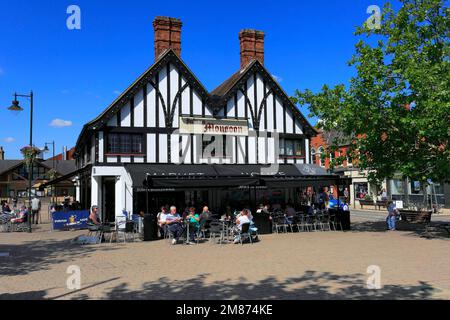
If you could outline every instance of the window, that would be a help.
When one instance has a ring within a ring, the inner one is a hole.
[[[118,134],[114,133],[108,135],[107,152],[109,154],[124,154],[128,155],[131,154],[143,154],[143,136],[140,134],[124,134],[122,133]]]
[[[285,139],[281,139],[280,141],[280,145],[279,149],[280,153],[280,156],[289,157],[296,157],[294,158],[304,157],[304,141],[302,140]]]
[[[44,167],[35,164],[34,163],[33,168],[32,180],[48,180],[49,178],[46,174],[48,170]],[[29,175],[28,170],[25,165],[21,166],[15,170],[12,176],[13,180],[20,181],[18,180],[28,179]]]
[[[423,194],[422,190],[422,186],[420,182],[418,181],[411,181],[411,194]]]
[[[400,195],[404,194],[404,180],[398,179],[395,179],[391,180],[391,193],[396,195]]]
[[[318,152],[317,151],[319,158],[319,164],[321,167],[325,167],[326,163],[325,162],[325,157],[324,159],[323,155],[325,151],[323,147],[321,147],[323,146],[319,147]]]
[[[312,164],[316,164],[316,151],[317,150],[313,149],[311,151],[311,158]]]

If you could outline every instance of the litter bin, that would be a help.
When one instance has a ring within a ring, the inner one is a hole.
[[[271,234],[272,232],[272,228],[271,224],[270,215],[269,213],[262,212],[260,213],[255,213],[253,217],[253,221],[255,225],[258,229],[258,233],[261,234]]]
[[[157,218],[155,214],[146,214],[145,213],[143,222],[144,226],[144,241],[153,241],[158,239],[157,234],[158,229],[157,228]]]
[[[344,231],[350,231],[351,229],[351,224],[350,211],[345,211],[341,209],[337,210],[338,209],[329,209],[329,213],[331,214],[335,214],[336,218],[336,221],[341,223]]]

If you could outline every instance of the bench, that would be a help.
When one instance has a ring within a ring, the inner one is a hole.
[[[383,208],[387,208],[387,201],[377,200],[376,203],[376,207],[378,207],[381,212],[381,210],[382,206]]]
[[[376,206],[376,204],[371,200],[361,199],[358,200],[359,202],[362,210],[364,205],[369,205],[377,207]]]
[[[432,221],[431,220],[432,211],[421,211],[403,210],[399,210],[402,220],[403,221],[411,223],[422,224],[428,224]]]

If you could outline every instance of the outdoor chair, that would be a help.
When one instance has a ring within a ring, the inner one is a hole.
[[[102,226],[100,226],[92,224],[88,224],[88,233],[87,237],[95,237],[96,239],[96,244],[101,243],[102,237]]]
[[[331,230],[329,220],[328,215],[324,213],[320,213],[316,215],[315,224],[316,224],[316,228],[320,228],[321,231],[327,231]]]
[[[331,231],[330,215],[326,212],[321,215],[321,221],[322,227],[324,231]]]
[[[342,223],[339,221],[338,220],[335,214],[330,214],[329,217],[330,225],[333,226],[334,231],[338,231],[338,226],[341,228],[339,229],[343,231]]]
[[[250,243],[253,244],[252,236],[250,230],[250,223],[247,223],[242,225],[242,229],[239,235],[240,235],[240,241],[241,245],[243,245],[246,238],[248,238]]]
[[[305,223],[303,214],[299,214],[294,217],[294,223],[297,228],[298,232],[303,231],[304,233],[305,229]]]
[[[274,227],[277,234],[278,234],[280,229],[282,229],[284,233],[287,233],[287,229],[289,225],[286,223],[286,219],[284,215],[280,216],[276,216],[274,219]],[[291,226],[290,226],[291,228],[293,227]]]
[[[110,242],[111,244],[114,237],[115,238],[117,243],[119,243],[120,236],[122,238],[124,243],[126,243],[126,227],[127,221],[125,220],[121,220],[117,219],[114,227],[111,233]]]
[[[214,243],[217,235],[219,238],[219,244],[222,244],[222,242],[227,241],[228,241],[227,236],[228,230],[224,229],[221,223],[213,221],[213,223],[212,221],[209,228],[210,240]]]
[[[315,220],[314,216],[310,215],[303,215],[303,223],[305,230],[309,231],[310,232],[314,230],[315,231],[316,229]]]
[[[10,232],[11,230],[11,224],[10,219],[11,221],[11,216],[6,214],[0,214],[0,232]]]

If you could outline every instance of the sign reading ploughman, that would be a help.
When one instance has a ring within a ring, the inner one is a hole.
[[[248,136],[248,120],[226,119],[207,118],[185,117],[180,117],[180,133],[185,134],[195,134],[218,135]]]

